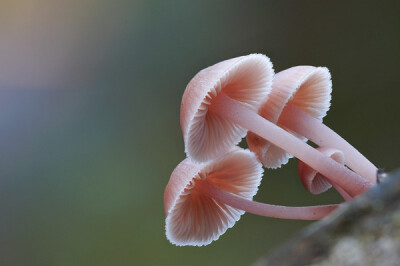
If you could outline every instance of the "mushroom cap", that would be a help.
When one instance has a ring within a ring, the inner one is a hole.
[[[328,190],[333,185],[325,177],[315,170],[300,160],[298,163],[298,172],[302,183],[305,188],[313,194],[320,194]],[[341,164],[344,165],[345,159],[343,152],[339,150],[332,148],[323,147],[319,147],[317,150]]]
[[[239,101],[256,112],[265,100],[270,90],[274,73],[271,62],[267,56],[260,54],[250,54],[250,55],[238,57],[220,62],[201,71],[190,81],[186,88],[182,98],[180,117],[180,122],[185,144],[185,151],[188,157],[197,162],[205,162],[213,159],[225,153],[238,143],[245,135],[247,130],[228,120],[221,116],[209,111],[209,107],[216,96],[222,92],[235,100]]]
[[[323,118],[329,109],[330,105],[332,86],[330,71],[326,67],[303,66],[296,66],[280,72],[275,75],[270,93],[267,100],[261,107],[258,112],[263,117],[270,121],[279,125],[279,118],[287,103],[292,104],[306,113],[322,121]],[[256,153],[259,159],[266,168],[278,168],[287,163],[292,156],[285,151],[253,133],[249,132],[246,137],[249,148]],[[283,128],[304,141],[307,141],[307,139],[283,127]]]
[[[232,151],[214,161],[207,163],[196,163],[187,158],[181,162],[174,170],[166,187],[164,195],[164,205],[166,217],[166,235],[169,241],[174,244],[180,246],[188,245],[197,246],[206,245],[219,238],[227,229],[232,227],[240,218],[244,211],[234,208],[209,197],[196,190],[196,186],[204,180],[224,190],[238,195],[245,198],[250,199],[256,194],[260,183],[263,172],[262,166],[258,161],[254,153],[250,151],[235,147]]]

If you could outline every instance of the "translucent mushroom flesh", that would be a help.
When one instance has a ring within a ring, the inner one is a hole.
[[[280,72],[275,75],[271,91],[267,100],[259,110],[259,114],[272,122],[277,124],[286,130],[304,141],[309,139],[319,146],[324,146],[336,148],[342,151],[346,157],[346,164],[357,173],[367,179],[370,183],[375,184],[375,179],[377,168],[355,148],[331,129],[323,124],[322,120],[328,110],[330,105],[332,86],[331,77],[328,69],[323,67],[303,66],[296,66]],[[247,136],[247,141],[250,149],[255,152],[265,167],[272,168],[276,168],[287,162],[291,155],[285,151],[253,133],[249,132]]]
[[[323,218],[339,206],[333,205],[302,207],[289,207],[265,204],[252,201],[260,183],[263,170],[254,153],[239,148],[235,148],[230,152],[212,162],[200,164],[186,159],[177,166],[173,172],[164,194],[164,204],[166,216],[166,235],[170,242],[176,245],[192,245],[197,246],[206,245],[219,238],[228,228],[232,227],[242,214],[246,211],[260,215],[286,219],[296,219],[315,220]]]

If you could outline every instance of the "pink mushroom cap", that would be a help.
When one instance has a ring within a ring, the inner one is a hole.
[[[265,101],[270,90],[274,73],[271,62],[267,56],[260,54],[250,54],[250,55],[238,57],[220,62],[201,71],[191,80],[187,86],[182,98],[180,118],[180,122],[185,144],[185,151],[188,157],[197,162],[204,162],[215,158],[227,152],[234,146],[239,143],[246,134],[247,130],[231,121],[213,112],[209,111],[209,107],[212,103],[214,98],[221,93],[224,93],[233,99],[240,102],[256,112]]]
[[[325,177],[309,166],[303,162],[299,160],[298,166],[298,170],[301,182],[305,188],[313,194],[320,194],[326,191],[332,187],[332,184]],[[343,153],[339,150],[332,148],[322,147],[317,148],[320,152],[333,159],[337,162],[343,165],[345,162],[345,158]]]
[[[330,105],[332,87],[331,76],[328,69],[324,67],[304,66],[296,66],[277,73],[274,77],[272,87],[267,100],[261,107],[258,112],[263,117],[279,126],[279,118],[288,102],[311,116],[321,120],[326,114],[329,109]],[[250,149],[257,154],[258,158],[266,168],[278,168],[287,163],[292,156],[285,151],[250,131],[247,135],[247,142]],[[307,142],[306,138],[287,129],[285,129],[294,135]]]
[[[232,207],[207,196],[202,194],[200,190],[196,190],[196,186],[204,180],[223,190],[251,200],[257,192],[263,172],[262,165],[258,162],[254,153],[237,147],[225,155],[209,163],[203,163],[199,164],[187,159],[181,162],[174,170],[166,187],[164,195],[164,205],[166,217],[166,235],[169,241],[174,244],[179,246],[188,245],[199,246],[206,245],[219,238],[227,229],[232,227],[240,218],[244,211]]]

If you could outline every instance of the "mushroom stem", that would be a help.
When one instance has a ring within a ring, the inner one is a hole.
[[[339,135],[320,121],[304,112],[292,104],[287,104],[280,117],[278,124],[296,132],[310,140],[319,146],[329,146],[341,150],[345,156],[347,165],[357,173],[368,180],[371,184],[376,184],[376,176],[377,168],[365,157],[344,139]]]
[[[228,119],[249,130],[279,147],[301,160],[320,173],[333,183],[337,184],[345,190],[350,196],[354,197],[361,194],[372,186],[370,182],[328,157],[281,128],[262,117],[241,103],[231,98],[223,93],[222,93],[215,98],[210,106],[210,110]]]
[[[211,198],[235,208],[257,215],[275,218],[286,219],[309,220],[320,220],[329,214],[339,206],[338,204],[328,205],[314,206],[292,207],[261,203],[246,199],[235,194],[225,191],[206,181],[204,181],[195,189],[199,189],[204,194]]]

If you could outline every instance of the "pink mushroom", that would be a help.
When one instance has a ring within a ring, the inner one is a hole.
[[[246,135],[247,131],[244,127],[214,112],[210,112],[209,108],[217,95],[222,94],[226,95],[256,112],[266,99],[270,90],[274,73],[270,59],[264,55],[258,54],[247,55],[223,61],[201,71],[190,81],[183,95],[181,104],[180,121],[185,143],[185,150],[187,155],[192,159],[198,162],[202,162],[211,160],[227,152],[234,146],[240,142],[242,138]]]
[[[299,139],[278,126],[257,114],[258,109],[268,96],[272,70],[272,64],[265,55],[253,54],[224,61],[202,70],[190,81],[183,95],[181,107],[181,126],[185,143],[185,150],[188,157],[198,162],[210,160],[226,152],[239,142],[247,130],[251,131],[303,161],[322,174],[332,182],[337,184],[343,188],[352,196],[357,196],[371,187],[371,183],[352,171],[316,150]]]
[[[322,119],[326,114],[329,109],[332,86],[331,77],[328,69],[323,67],[303,66],[296,66],[283,71],[275,75],[271,91],[267,100],[259,110],[259,114],[270,121],[276,123],[283,128],[305,141],[309,139],[320,146],[327,146],[339,149],[343,152],[346,157],[346,164],[352,169],[373,184],[376,184],[376,177],[377,169],[371,162],[340,136],[322,123]],[[249,132],[247,140],[250,149],[255,152],[265,166],[274,168],[286,163],[290,156],[287,152],[273,145],[253,133]]]
[[[196,163],[186,158],[174,170],[166,187],[164,195],[164,205],[166,217],[166,235],[169,241],[177,246],[190,245],[199,246],[206,245],[220,237],[227,229],[232,227],[245,211],[259,215],[285,219],[293,219],[314,220],[321,219],[339,206],[333,205],[302,207],[289,207],[265,204],[252,201],[252,197],[256,194],[263,172],[262,165],[258,161],[254,153],[236,147],[232,151],[213,161],[206,163]]]
[[[342,196],[346,201],[350,200],[351,198],[342,188],[337,185],[333,183],[333,184],[329,181],[322,175],[300,160],[298,163],[298,172],[302,183],[305,188],[313,194],[318,194],[322,193],[326,191],[333,186]],[[344,153],[339,150],[331,148],[325,147],[318,147],[317,150],[333,159],[339,163],[343,165],[345,161]]]

